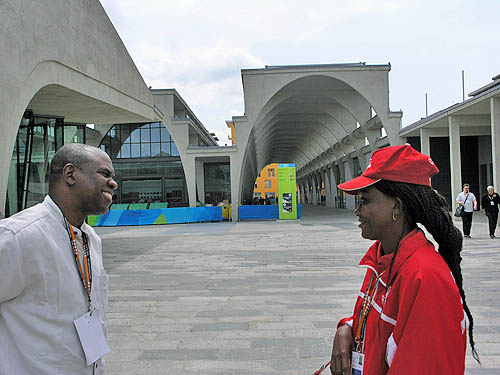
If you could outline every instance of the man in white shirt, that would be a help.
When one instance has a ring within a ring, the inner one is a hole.
[[[112,164],[107,154],[95,147],[79,144],[69,144],[62,147],[53,158],[49,183],[49,195],[40,203],[0,222],[0,375],[19,374],[65,374],[102,374],[104,370],[102,355],[89,364],[82,346],[85,339],[80,340],[74,321],[81,317],[92,317],[101,336],[105,332],[107,300],[107,276],[103,268],[101,241],[92,228],[84,222],[88,215],[106,213],[111,205],[113,192],[117,187]],[[89,344],[94,345],[94,330]]]
[[[463,229],[463,233],[465,238],[471,238],[470,233],[472,224],[473,212],[475,210],[477,210],[477,201],[475,196],[470,190],[470,184],[463,184],[463,192],[459,193],[456,199],[457,204],[464,206],[464,211],[462,217]]]

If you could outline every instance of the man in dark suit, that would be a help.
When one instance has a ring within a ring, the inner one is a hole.
[[[489,225],[489,230],[490,238],[495,238],[495,231],[497,223],[499,210],[498,206],[500,205],[500,196],[494,190],[493,186],[487,186],[487,193],[482,196],[481,200],[481,204],[483,209],[483,213],[488,217]]]

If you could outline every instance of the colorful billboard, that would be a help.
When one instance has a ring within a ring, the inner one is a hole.
[[[290,163],[286,164],[278,164],[278,174],[279,216],[279,220],[293,219],[297,219],[296,173],[296,167],[294,163]]]

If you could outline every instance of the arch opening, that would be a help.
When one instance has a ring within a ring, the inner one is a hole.
[[[362,125],[372,118],[374,111],[372,106],[361,93],[342,80],[328,76],[315,74],[295,79],[278,90],[272,96],[262,107],[255,120],[245,152],[242,175],[242,184],[249,181],[254,181],[260,169],[271,162],[284,163],[296,163],[298,175],[315,160],[322,158],[327,154],[332,154],[332,161],[358,151],[378,137],[366,137]],[[242,199],[248,199],[248,189],[241,185]],[[355,129],[358,129],[360,141],[352,140]],[[251,170],[250,165],[256,166]]]

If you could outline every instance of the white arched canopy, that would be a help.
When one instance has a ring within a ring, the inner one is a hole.
[[[300,77],[292,78],[285,85],[280,82],[266,101],[261,101],[260,109],[253,114],[247,109],[246,118],[254,118],[246,145],[242,164],[241,187],[242,200],[248,199],[252,190],[245,185],[252,186],[260,170],[270,163],[282,163],[291,162],[297,164],[297,176],[309,174],[324,167],[328,164],[352,154],[364,163],[365,157],[362,148],[368,146],[370,150],[376,148],[375,142],[381,138],[380,128],[386,125],[381,121],[373,118],[378,112],[384,113],[387,119],[388,103],[372,103],[365,98],[371,93],[362,93],[360,89],[364,84],[348,84],[346,80],[334,77],[330,74],[309,74]],[[245,103],[247,108],[256,110],[259,106],[253,105],[252,98],[247,98],[247,90],[245,90]]]

